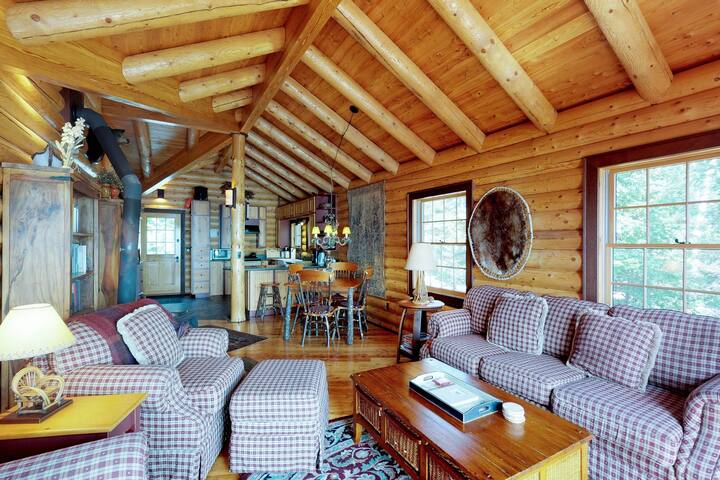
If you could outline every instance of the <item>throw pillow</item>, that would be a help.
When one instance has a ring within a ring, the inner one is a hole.
[[[136,310],[120,319],[117,324],[117,329],[133,355],[140,365],[162,365],[172,367],[176,367],[184,358],[183,350],[172,324],[164,310],[157,305],[147,305]]]
[[[620,317],[610,317],[590,310],[580,316],[577,323],[572,349],[567,364],[592,375],[616,382],[644,393],[650,372],[654,366],[662,335],[660,328],[651,322],[633,321]]]
[[[509,350],[538,355],[542,353],[544,342],[544,327],[547,315],[548,305],[544,298],[533,295],[525,295],[503,294],[497,300],[489,319],[487,337],[488,342],[495,344]]]

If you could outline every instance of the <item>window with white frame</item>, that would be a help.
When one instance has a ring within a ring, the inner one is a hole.
[[[720,157],[709,157],[705,154],[610,168],[603,177],[606,183],[604,245],[600,266],[604,279],[603,301],[613,304],[627,304],[640,307],[670,309],[705,315],[720,316]]]
[[[413,242],[432,243],[437,267],[432,271],[426,273],[426,282],[429,291],[451,295],[464,294],[467,289],[468,250],[466,242],[467,214],[466,210],[467,194],[465,190],[457,192],[427,197],[414,200],[413,209],[415,217],[413,227]]]

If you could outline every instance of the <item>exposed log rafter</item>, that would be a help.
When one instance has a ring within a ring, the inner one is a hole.
[[[347,32],[392,73],[410,90],[444,123],[462,140],[469,146],[477,151],[481,150],[485,135],[465,114],[366,14],[350,0],[342,0],[333,17]]]
[[[557,117],[557,112],[537,86],[469,0],[427,0],[437,12],[478,59],[485,68],[525,114],[539,129],[549,132]]]
[[[636,1],[637,0],[585,0],[585,3],[595,18],[600,28],[641,96],[651,103],[657,103],[670,86],[673,76],[672,72]]]
[[[264,64],[259,64],[213,75],[192,80],[181,82],[179,86],[179,94],[182,101],[187,102],[199,99],[218,95],[246,88],[260,83],[264,81],[266,68]]]
[[[246,154],[245,163],[245,167],[252,170],[280,187],[292,195],[297,198],[302,198],[306,196],[306,193],[291,182],[257,162]]]
[[[101,103],[103,111],[103,115],[110,117],[120,118],[128,120],[140,120],[151,123],[162,125],[190,128],[216,132],[221,133],[226,133],[226,129],[218,129],[217,126],[205,122],[200,119],[182,119],[166,115],[156,112],[125,104],[106,99],[103,99]]]
[[[194,147],[197,143],[198,137],[198,130],[194,128],[188,128],[186,132],[186,148],[190,149]]]
[[[232,147],[227,147],[219,154],[214,170],[217,173],[222,173],[226,167],[230,163],[230,159],[232,155]]]
[[[245,173],[247,178],[257,183],[272,193],[276,194],[280,197],[287,201],[293,201],[297,199],[297,198],[266,178],[261,175],[250,169],[246,165],[245,169]]]
[[[212,102],[213,110],[217,113],[242,107],[251,104],[253,100],[253,92],[251,88],[244,89],[224,94],[213,97]]]
[[[295,173],[289,168],[284,167],[251,145],[246,145],[246,155],[263,167],[269,169],[282,178],[286,179],[290,182],[309,194],[313,194],[318,193],[318,188],[311,183]]]

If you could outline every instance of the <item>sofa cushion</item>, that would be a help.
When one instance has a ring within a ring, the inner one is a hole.
[[[497,299],[488,323],[487,340],[491,343],[498,345],[509,350],[540,355],[544,344],[543,330],[547,313],[547,304],[545,299],[536,296],[504,294]]]
[[[683,414],[684,398],[672,392],[650,385],[644,393],[613,382],[598,378],[587,378],[578,382],[566,384],[555,389],[552,396],[552,408],[555,413],[586,428],[601,440],[623,447],[631,454],[649,458],[661,466],[674,465],[683,434],[681,423]]]
[[[662,333],[657,325],[649,322],[635,321],[588,312],[578,319],[572,350],[567,363],[592,375],[617,382],[640,391],[644,391],[659,348]]]
[[[224,407],[227,403],[232,393],[244,375],[244,366],[242,358],[224,357],[199,357],[187,358],[178,366],[178,370],[183,388],[198,410],[207,415],[212,415]]]
[[[490,286],[489,285],[472,288],[468,291],[464,299],[463,308],[470,310],[471,316],[471,329],[473,333],[484,334],[487,329],[487,323],[495,305],[497,298],[504,293],[510,293],[518,295],[532,295],[532,293],[519,291],[508,288]]]
[[[60,375],[65,375],[77,368],[89,365],[108,364],[113,364],[112,352],[108,344],[97,331],[85,323],[76,321],[68,323],[68,327],[75,337],[75,343],[71,346],[65,349],[59,351],[49,356],[49,368]]]
[[[173,326],[168,317],[166,312],[157,305],[147,305],[136,310],[117,321],[117,328],[123,339],[138,362],[143,365],[163,365],[176,368],[184,358],[183,350]]]
[[[720,372],[720,318],[687,314],[676,311],[653,309],[641,309],[623,305],[612,307],[608,314],[634,320],[652,322],[659,326],[663,334],[654,369],[650,373],[649,383],[679,392],[689,392]]]
[[[504,349],[488,342],[481,335],[472,334],[458,336],[437,338],[433,340],[430,349],[431,356],[442,362],[459,369],[473,376],[479,376],[480,372],[480,362],[486,357],[505,353]]]
[[[603,304],[567,297],[544,295],[543,297],[548,303],[548,312],[545,324],[544,333],[545,341],[543,353],[564,359],[568,357],[570,353],[576,323],[578,316],[588,310],[592,310],[607,314],[609,307]]]
[[[485,358],[481,365],[480,372],[482,378],[507,391],[543,406],[549,406],[552,391],[558,386],[584,379],[585,375],[577,370],[567,366],[560,359],[547,355],[536,355],[523,353],[512,352]]]

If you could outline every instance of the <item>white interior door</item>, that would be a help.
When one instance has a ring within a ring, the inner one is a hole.
[[[181,294],[181,233],[181,213],[165,213],[145,212],[141,224],[141,253],[143,264],[143,291],[146,295]]]

